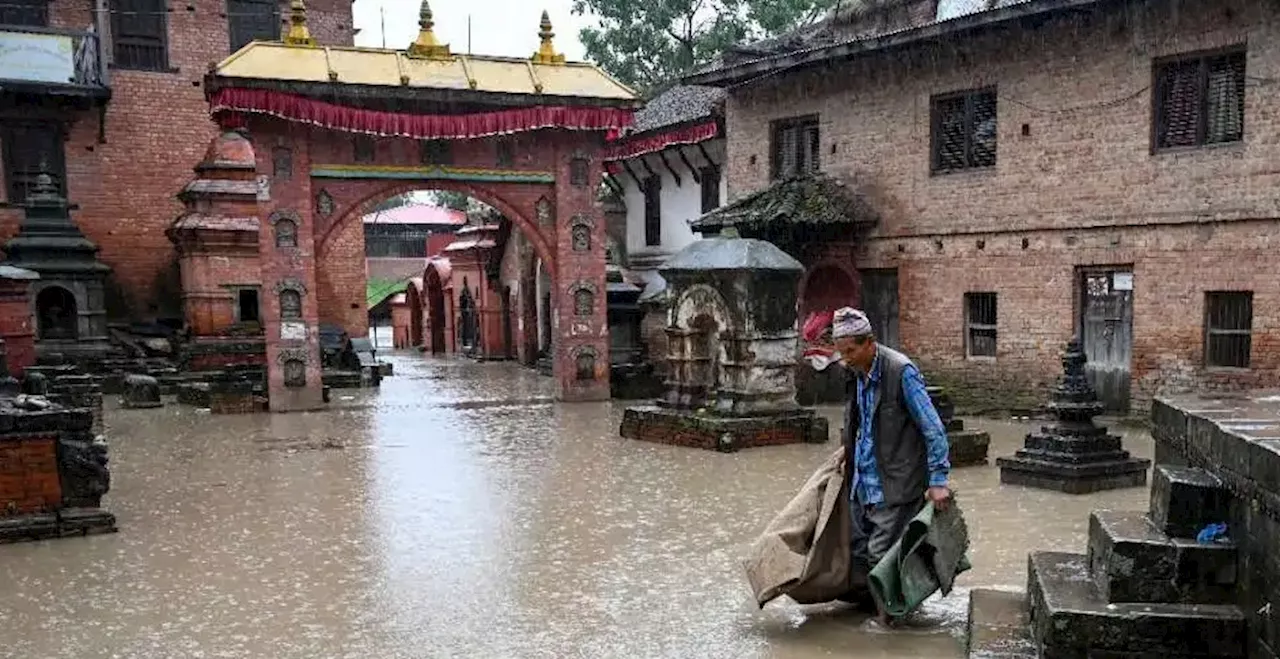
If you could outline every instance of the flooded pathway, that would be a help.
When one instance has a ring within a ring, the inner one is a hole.
[[[552,405],[551,381],[514,366],[428,359],[415,355],[393,356],[397,373],[378,391],[334,391],[335,410],[305,415],[220,417],[172,404],[161,410],[108,410],[114,484],[104,504],[118,515],[120,534],[0,547],[0,656],[25,659],[340,658],[659,658],[959,657],[965,593],[928,603],[913,629],[886,635],[868,632],[861,617],[840,607],[802,607],[786,602],[756,610],[738,562],[741,552],[836,444],[756,449],[729,455],[626,441],[615,436],[624,404]],[[1083,551],[1088,511],[1095,508],[1145,509],[1146,489],[1079,497],[999,486],[995,467],[957,469],[953,482],[974,534],[973,568],[958,585],[1021,585],[1031,549]],[[969,423],[993,432],[992,457],[1011,453],[1028,426],[979,420]],[[1149,458],[1150,440],[1130,435],[1127,448]]]

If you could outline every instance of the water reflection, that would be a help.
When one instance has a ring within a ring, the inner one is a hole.
[[[312,415],[216,417],[187,408],[109,411],[115,486],[106,503],[118,515],[122,533],[110,536],[0,547],[0,657],[37,657],[539,657],[958,657],[965,593],[928,603],[911,630],[876,634],[841,606],[803,607],[783,602],[756,610],[737,561],[743,549],[834,446],[776,447],[726,455],[621,440],[615,436],[622,404],[551,405],[552,381],[509,365],[430,359],[415,355],[394,356],[396,372],[378,392],[337,391],[333,410]],[[974,568],[959,585],[1020,585],[1025,579],[1026,551],[1039,548],[1082,548],[1090,508],[1145,508],[1144,489],[1078,497],[999,486],[995,467],[957,470],[954,483],[972,526]],[[1025,424],[973,421],[993,433],[992,456],[1012,453],[1028,428]],[[1129,436],[1128,449],[1150,457],[1150,441]],[[840,415],[826,409],[835,429]]]

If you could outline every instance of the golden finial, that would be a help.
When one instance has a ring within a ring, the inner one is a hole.
[[[317,43],[311,36],[307,27],[306,8],[303,0],[291,0],[289,23],[282,38],[283,43],[291,45],[300,45],[313,46]]]
[[[427,0],[423,0],[420,7],[419,18],[420,31],[418,37],[409,47],[407,51],[409,56],[431,59],[450,59],[452,55],[448,44],[441,44],[436,38],[433,31],[434,24],[433,13]]]
[[[541,17],[539,36],[540,40],[540,48],[531,58],[534,63],[543,64],[563,64],[566,60],[564,55],[556,53],[552,41],[554,34],[548,12],[544,10]]]

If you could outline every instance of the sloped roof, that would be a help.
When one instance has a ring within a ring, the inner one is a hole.
[[[729,237],[712,237],[694,241],[670,258],[660,267],[659,272],[737,270],[802,272],[804,268],[801,263],[770,242],[757,239]]]
[[[818,225],[849,224],[875,224],[878,220],[878,215],[862,196],[847,183],[823,173],[782,179],[757,192],[714,210],[690,222],[691,229],[699,232],[729,227],[759,228],[780,223]]]
[[[386,210],[369,213],[363,217],[363,222],[367,224],[407,224],[461,226],[466,224],[467,216],[465,212],[439,206],[427,204],[410,204]]]
[[[726,92],[722,88],[694,85],[678,85],[667,90],[647,102],[643,108],[635,113],[634,123],[629,134],[637,134],[656,130],[713,116],[725,98]]]

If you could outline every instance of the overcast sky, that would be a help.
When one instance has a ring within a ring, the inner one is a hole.
[[[571,60],[583,60],[584,54],[577,35],[581,28],[592,24],[590,17],[571,15],[572,0],[431,0],[437,38],[450,45],[454,53],[466,53],[468,38],[468,14],[471,18],[471,53],[529,58],[537,49],[540,17],[544,9],[549,12],[555,35],[555,47]],[[383,41],[381,13],[385,13],[385,44],[391,48],[404,48],[416,38],[419,28],[417,23],[421,0],[359,0],[353,3],[354,22],[360,33],[354,38],[357,45],[381,47]]]

